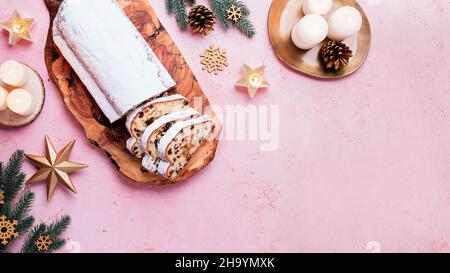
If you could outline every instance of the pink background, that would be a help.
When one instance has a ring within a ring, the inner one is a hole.
[[[370,245],[384,252],[422,251],[450,252],[450,134],[449,45],[450,1],[410,1],[360,0],[371,21],[373,35],[371,52],[364,66],[352,76],[341,80],[321,81],[305,77],[290,70],[277,59],[268,40],[266,20],[271,1],[247,0],[259,34],[252,40],[246,39],[236,31],[224,32],[220,27],[205,39],[178,30],[173,17],[167,15],[162,1],[150,1],[163,23],[179,46],[213,103],[220,105],[281,105],[280,148],[272,152],[260,152],[258,141],[222,141],[213,164],[188,182],[177,186],[158,187],[137,185],[118,174],[103,152],[90,144],[83,131],[65,107],[58,92],[49,80],[43,57],[43,53],[49,20],[43,0],[0,0],[0,21],[6,21],[16,8],[23,16],[35,18],[36,24],[32,31],[34,43],[21,43],[14,47],[7,47],[7,33],[0,33],[0,61],[14,59],[28,63],[42,73],[47,90],[46,103],[42,113],[34,123],[21,129],[0,129],[0,160],[5,161],[17,147],[38,155],[44,153],[44,135],[48,134],[58,150],[73,138],[77,140],[71,160],[89,164],[90,168],[71,175],[79,193],[75,195],[59,186],[51,202],[46,202],[45,183],[32,186],[37,195],[33,213],[40,220],[49,222],[64,213],[72,215],[73,223],[65,237],[79,243],[83,252],[182,252],[225,251],[292,252],[305,251],[334,252],[370,252]],[[267,77],[272,86],[251,100],[242,92],[235,89],[233,84],[240,76],[240,68],[244,62],[252,66],[265,64]],[[228,50],[230,66],[217,77],[201,70],[198,54],[210,44],[216,44]],[[27,162],[24,167],[29,176],[35,171]]]

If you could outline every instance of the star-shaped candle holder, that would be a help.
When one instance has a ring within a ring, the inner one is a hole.
[[[10,45],[14,45],[22,39],[32,42],[32,38],[30,34],[30,30],[33,24],[33,19],[29,18],[25,18],[21,17],[17,10],[15,10],[13,15],[9,21],[4,23],[0,23],[0,27],[9,32],[9,41],[8,41]]]
[[[264,65],[255,69],[252,68],[247,65],[244,64],[243,68],[244,72],[244,77],[242,78],[237,82],[236,81],[236,86],[243,87],[245,87],[248,91],[249,96],[252,98],[257,94],[258,89],[262,88],[266,88],[270,85],[264,76],[264,71],[265,67]]]

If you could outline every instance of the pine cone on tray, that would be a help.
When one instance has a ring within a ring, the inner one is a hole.
[[[215,18],[213,12],[203,5],[197,5],[190,10],[188,17],[188,19],[192,32],[204,35],[207,35],[209,31],[210,31],[214,30]]]
[[[323,44],[321,48],[319,55],[322,63],[327,70],[333,70],[338,71],[342,69],[347,66],[351,57],[353,57],[353,53],[348,46],[341,42],[331,40]]]

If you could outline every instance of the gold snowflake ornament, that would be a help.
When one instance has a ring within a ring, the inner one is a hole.
[[[49,235],[40,235],[36,241],[35,240],[35,244],[39,252],[43,252],[48,251],[49,247],[53,244],[53,242],[50,237]]]
[[[214,73],[216,76],[221,70],[222,72],[227,65],[228,67],[228,59],[226,51],[216,46],[212,45],[209,48],[205,49],[203,53],[200,55],[201,59],[200,62],[202,66],[202,69],[208,71],[208,73]]]
[[[16,220],[10,221],[7,219],[5,215],[1,215],[0,218],[0,236],[1,244],[6,245],[7,245],[12,238],[15,238],[19,236],[19,234],[16,230],[16,226],[18,223]]]
[[[226,10],[227,14],[227,19],[236,23],[240,20],[242,16],[242,12],[241,7],[234,5],[232,5]]]

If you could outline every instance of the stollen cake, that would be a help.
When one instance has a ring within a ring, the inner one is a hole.
[[[118,120],[143,102],[156,96],[174,87],[175,83],[172,78],[130,20],[114,0],[64,0],[53,23],[53,39],[56,45],[79,77],[110,122]]]
[[[181,174],[191,157],[208,138],[214,130],[215,126],[214,122],[206,115],[185,121],[178,122],[171,126],[157,144],[158,156],[161,159],[158,165],[157,170],[159,174],[169,179],[172,179]]]
[[[194,156],[198,151],[202,158],[206,156],[202,146],[208,140],[215,133],[216,123],[207,115],[203,115],[189,106],[189,101],[179,94],[167,95],[174,92],[175,82],[144,39],[116,2],[115,0],[64,0],[53,22],[53,40],[56,46],[84,84],[92,97],[110,122],[123,122],[131,137],[126,142],[126,147],[135,157],[141,159],[142,171],[155,173],[175,182],[184,177],[188,177],[198,170],[198,165],[194,168],[187,164],[191,158],[197,162]],[[126,160],[132,167],[136,163],[127,156]],[[192,96],[191,90],[184,91]],[[202,162],[204,167],[209,161]],[[133,170],[135,174],[144,175]],[[122,151],[123,146],[116,149]],[[209,141],[208,145],[215,144]]]
[[[139,147],[139,141],[145,129],[157,119],[167,114],[187,108],[188,103],[187,99],[180,95],[176,94],[177,95],[165,96],[152,100],[137,108],[130,112],[127,116],[126,126],[132,137],[127,141],[127,149],[134,155],[141,159],[144,155],[144,151]]]
[[[150,125],[146,128],[140,139],[140,146],[142,151],[145,151],[147,157],[143,163],[143,167],[147,170],[149,170],[148,166],[151,166],[151,161],[157,161],[158,155],[157,145],[161,139],[170,128],[172,126],[177,122],[191,119],[200,115],[197,111],[189,107],[189,108],[179,111],[163,116],[156,120]]]

